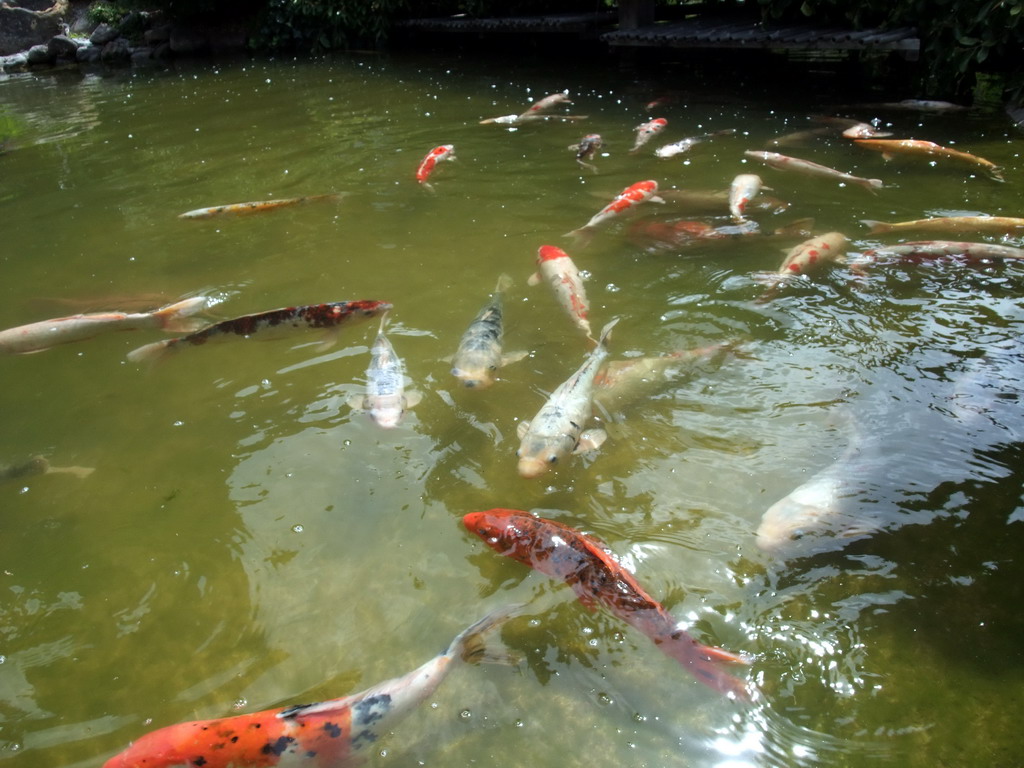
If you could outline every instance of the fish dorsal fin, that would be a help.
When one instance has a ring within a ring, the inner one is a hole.
[[[340,713],[350,708],[366,694],[360,693],[340,698],[309,704],[291,706],[277,713],[276,718],[281,719],[297,719],[307,716]]]
[[[522,350],[519,351],[504,353],[501,358],[501,366],[505,366],[520,361],[526,357],[529,353],[528,351]]]

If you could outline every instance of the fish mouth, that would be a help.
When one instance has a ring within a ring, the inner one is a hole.
[[[535,478],[547,471],[548,467],[547,463],[539,459],[532,457],[524,457],[519,459],[518,466],[518,471],[519,475],[525,478]]]

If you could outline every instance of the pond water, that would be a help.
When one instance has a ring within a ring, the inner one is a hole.
[[[156,727],[342,696],[415,669],[488,610],[526,603],[488,642],[511,663],[458,666],[430,698],[369,751],[372,766],[996,766],[1019,762],[1018,718],[1024,681],[1021,534],[1022,263],[898,262],[859,272],[838,264],[785,284],[766,302],[763,280],[808,233],[843,232],[851,255],[885,243],[935,238],[1024,245],[1020,236],[872,234],[862,220],[902,221],[955,213],[1019,216],[1024,209],[1023,137],[999,110],[933,113],[831,103],[828,80],[689,86],[686,71],[368,55],[319,61],[238,61],[152,72],[48,73],[0,79],[0,118],[9,138],[0,160],[0,328],[88,311],[152,309],[189,296],[210,296],[212,321],[281,307],[353,299],[389,301],[388,336],[422,400],[390,431],[347,403],[363,393],[377,321],[343,328],[330,346],[317,331],[186,348],[150,366],[127,361],[129,351],[164,337],[158,330],[111,333],[27,355],[0,355],[0,465],[46,456],[52,467],[94,469],[9,477],[0,487],[0,758],[12,766],[94,767]],[[699,641],[746,655],[750,666],[732,670],[753,692],[749,704],[706,689],[645,637],[605,610],[587,611],[568,587],[494,552],[460,524],[464,513],[495,507],[525,509],[596,535]],[[517,429],[584,360],[590,348],[545,287],[526,284],[543,244],[562,246],[584,273],[594,330],[619,317],[609,345],[613,361],[712,347],[719,352],[608,399],[597,415],[609,436],[600,450],[572,457],[536,480],[517,475]],[[566,238],[631,183],[652,178],[664,190],[725,190],[738,173],[758,173],[786,209],[752,212],[759,233],[722,240],[659,242],[648,224],[691,220],[729,226],[728,210],[690,213],[676,196],[599,227],[587,244]],[[884,159],[833,132],[787,143],[780,151],[885,183],[879,191],[766,168],[744,155],[826,113],[873,121],[896,137],[929,140],[985,157],[1003,168],[1004,184],[971,167],[925,158]],[[505,296],[505,350],[528,352],[485,390],[462,388],[446,361],[503,272],[514,281]],[[840,525],[768,552],[755,536],[765,510],[822,472],[841,486]],[[241,218],[178,219],[196,207],[329,193],[345,196]],[[480,125],[564,89],[586,120]],[[436,145],[453,143],[457,160],[437,165],[429,192],[413,179],[422,157]],[[593,171],[577,165],[569,147],[593,131],[605,138]],[[669,160],[654,156],[656,146],[734,128]],[[635,126],[658,115],[669,120],[663,133],[632,155]]]

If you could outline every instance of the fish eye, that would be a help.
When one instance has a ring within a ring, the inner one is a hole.
[[[517,450],[516,453],[517,458],[521,458],[522,457],[522,453],[521,450]]]
[[[547,459],[548,463],[553,464],[557,463],[558,459],[558,455],[550,455]]]
[[[790,535],[791,540],[797,541],[803,538],[807,534],[801,529],[797,529],[792,532],[791,537]]]

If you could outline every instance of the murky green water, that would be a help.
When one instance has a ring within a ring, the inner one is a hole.
[[[151,368],[125,362],[128,351],[161,337],[157,331],[112,334],[36,354],[0,358],[0,463],[46,454],[53,465],[95,467],[87,478],[53,472],[0,485],[0,755],[14,766],[94,766],[157,726],[343,695],[415,668],[486,611],[516,600],[528,605],[500,634],[519,663],[461,668],[381,745],[373,765],[534,766],[1017,765],[1022,694],[1021,601],[1020,336],[1024,266],[916,264],[878,268],[859,280],[843,266],[788,287],[768,304],[752,274],[775,269],[800,236],[759,236],[651,251],[630,237],[630,223],[609,225],[584,249],[564,238],[626,186],[649,177],[664,187],[724,189],[738,172],[758,172],[790,209],[757,217],[765,233],[812,216],[814,232],[843,231],[858,251],[879,243],[858,220],[907,220],[956,210],[1018,217],[1024,209],[1022,138],[999,112],[936,115],[851,109],[845,115],[882,119],[896,135],[958,146],[1004,166],[1005,185],[946,163],[893,162],[832,137],[781,150],[886,182],[878,194],[744,164],[742,152],[800,128],[827,106],[814,85],[687,90],[682,72],[604,71],[568,76],[564,67],[364,58],[315,63],[243,62],[169,72],[17,76],[0,80],[0,109],[15,134],[0,162],[0,328],[88,310],[153,307],[189,295],[212,295],[220,318],[296,304],[370,297],[394,302],[389,336],[423,399],[398,430],[382,431],[345,402],[363,391],[374,324],[350,328],[327,350],[317,334],[189,348]],[[527,509],[600,535],[698,639],[749,655],[753,707],[721,699],[616,618],[581,607],[569,589],[492,552],[459,525],[463,513],[498,506]],[[539,244],[562,244],[586,272],[595,329],[617,315],[613,357],[653,355],[739,340],[739,352],[673,377],[611,408],[606,445],[533,482],[516,475],[516,429],[582,361],[587,349],[544,287],[526,287]],[[764,510],[843,456],[854,435],[869,436],[876,461],[850,470],[852,509],[871,534],[787,561],[760,551],[754,536]],[[516,280],[506,302],[506,348],[531,352],[485,392],[460,389],[444,361],[503,271]],[[681,98],[659,110],[670,126],[650,147],[724,127],[739,130],[670,160],[628,152],[645,103],[672,87]],[[505,128],[477,123],[566,88],[588,121]],[[245,218],[183,221],[176,215],[199,206],[344,191],[343,199]],[[431,195],[412,180],[423,154],[437,144],[454,143],[458,160],[438,167]],[[597,175],[579,169],[567,147],[594,130],[607,142]],[[646,216],[686,218],[678,207],[647,205]]]

